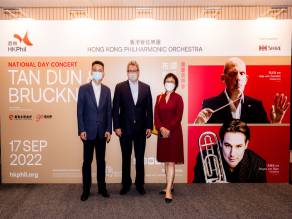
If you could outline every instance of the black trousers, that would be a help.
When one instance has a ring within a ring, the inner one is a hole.
[[[136,178],[135,183],[137,187],[145,185],[144,184],[145,173],[144,166],[144,157],[145,151],[146,137],[145,132],[141,133],[136,133],[133,135],[122,135],[120,138],[120,142],[122,154],[122,186],[127,187],[131,186],[132,182],[131,175],[131,157],[133,145],[134,142],[134,148],[136,163]]]
[[[98,189],[101,190],[105,189],[105,167],[106,169],[105,159],[106,139],[104,138],[98,138],[98,137],[94,140],[89,140],[83,141],[83,148],[84,146],[83,155],[83,164],[82,168],[83,184],[83,191],[88,192],[90,191],[91,186],[92,182],[91,171],[91,165],[93,158],[94,149],[95,149],[96,157],[97,171],[97,175]]]

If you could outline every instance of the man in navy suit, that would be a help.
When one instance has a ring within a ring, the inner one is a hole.
[[[199,113],[194,124],[215,123],[222,123],[230,121],[234,119],[239,119],[247,123],[269,123],[266,112],[261,101],[251,97],[244,95],[245,86],[247,82],[246,65],[241,59],[234,57],[225,62],[224,72],[221,76],[222,82],[223,80],[226,86],[224,91],[217,96],[204,100],[202,109]],[[271,123],[281,123],[282,120],[290,104],[286,95],[277,93],[275,96],[274,103],[271,108],[270,115]]]
[[[144,187],[144,159],[146,139],[150,137],[153,126],[153,119],[152,98],[150,88],[150,86],[138,80],[139,78],[139,64],[135,61],[130,61],[127,66],[128,80],[120,83],[116,85],[113,102],[113,121],[115,133],[119,136],[122,154],[122,188],[119,194],[123,195],[127,193],[130,189],[132,182],[130,174],[131,172],[131,156],[133,144],[134,142],[134,147],[136,162],[136,178],[135,183],[137,191],[142,195],[146,194]]]
[[[97,172],[98,192],[104,197],[109,197],[106,187],[105,178],[105,158],[106,142],[110,141],[112,129],[112,116],[111,93],[109,88],[101,83],[104,77],[104,64],[100,61],[94,61],[92,64],[92,74],[91,72],[92,79],[89,83],[82,85],[79,90],[78,96],[77,109],[78,129],[78,133],[83,143],[84,148],[82,172],[83,180],[83,192],[80,199],[83,201],[87,200],[90,194],[91,180],[91,165],[93,158],[94,148],[96,154]]]

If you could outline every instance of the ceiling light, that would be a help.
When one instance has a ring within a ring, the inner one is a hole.
[[[87,15],[87,10],[83,8],[73,8],[75,9],[70,9],[70,17],[73,18],[86,18],[88,14]]]
[[[3,9],[4,13],[4,14],[12,16],[14,18],[27,17],[26,14],[21,10],[23,9],[17,8],[5,8]]]

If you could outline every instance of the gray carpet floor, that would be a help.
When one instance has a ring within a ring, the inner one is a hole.
[[[86,202],[80,202],[81,188],[81,184],[2,184],[0,187],[0,219],[13,218],[146,218],[150,219],[161,218],[282,218],[292,218],[292,185],[286,184],[215,184],[211,185],[203,184],[175,184],[174,201],[170,204],[164,203],[164,197],[158,194],[163,184],[146,184],[145,188],[148,193],[144,196],[139,195],[133,186],[128,194],[124,196],[119,195],[120,184],[108,184],[107,187],[111,196],[108,200],[97,194],[97,190],[96,185],[92,187],[91,195]]]

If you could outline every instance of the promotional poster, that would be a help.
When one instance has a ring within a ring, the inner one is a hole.
[[[80,183],[82,179],[82,142],[78,136],[77,119],[77,100],[79,87],[91,80],[91,63],[96,60],[103,61],[105,74],[103,83],[109,87],[113,96],[116,84],[127,79],[127,63],[131,60],[136,60],[140,66],[140,80],[150,85],[154,105],[157,96],[164,92],[163,79],[167,73],[172,72],[178,76],[179,84],[177,91],[182,97],[184,102],[184,111],[182,121],[184,148],[184,164],[176,167],[176,182],[182,183],[195,181],[197,160],[200,155],[199,140],[201,134],[208,131],[216,134],[219,144],[219,150],[223,150],[219,133],[222,123],[215,122],[203,124],[195,124],[196,119],[202,108],[204,100],[224,94],[226,86],[221,77],[226,61],[233,57],[237,57],[245,63],[247,80],[243,94],[245,103],[249,108],[248,99],[250,97],[259,101],[266,116],[265,122],[248,122],[251,136],[245,152],[255,154],[266,165],[255,168],[265,173],[265,182],[288,182],[288,174],[290,137],[290,106],[279,123],[271,123],[271,112],[277,93],[287,95],[287,103],[291,101],[291,20],[274,21],[268,25],[251,21],[216,21],[208,23],[197,21],[160,21],[146,20],[124,21],[0,21],[2,31],[0,49],[1,87],[0,85],[2,183]],[[157,136],[153,135],[146,141],[145,166],[145,183],[160,183],[165,180],[164,165],[156,160]],[[111,183],[120,183],[122,165],[119,138],[113,133],[112,139],[106,147],[106,182]],[[135,160],[132,153],[132,173],[135,174]],[[94,180],[96,173],[94,163],[92,173]],[[255,110],[253,117],[260,118]],[[254,175],[250,175],[250,182],[253,182]],[[220,103],[215,110],[225,105]],[[227,160],[221,155],[223,164]],[[198,175],[204,177],[202,172]]]

